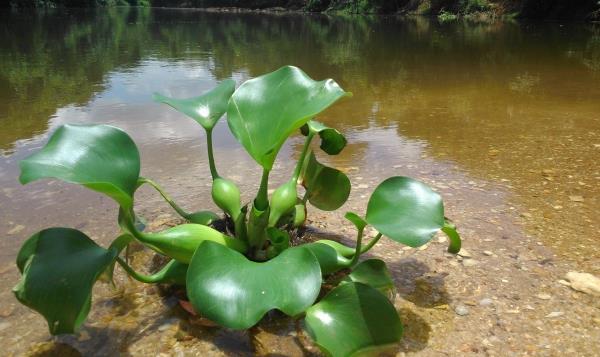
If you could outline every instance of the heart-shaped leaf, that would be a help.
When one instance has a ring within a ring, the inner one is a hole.
[[[395,347],[402,335],[402,325],[394,307],[386,297],[377,290],[365,284],[352,282],[343,284],[335,288],[319,302],[307,310],[305,320],[308,333],[327,355],[343,357],[366,354],[371,355],[376,355],[381,352]]]
[[[205,129],[210,131],[227,110],[228,101],[235,89],[235,80],[228,79],[223,81],[216,87],[200,96],[186,99],[178,99],[167,97],[154,92],[153,98],[155,101],[164,103],[169,105],[178,111],[193,119],[201,125]]]
[[[123,131],[115,127],[107,125],[76,125],[66,124],[56,130],[42,150],[28,157],[20,162],[21,171],[20,182],[24,184],[43,178],[54,178],[69,182],[83,185],[93,190],[106,194],[114,199],[125,209],[129,209],[133,203],[133,194],[136,190],[140,169],[140,159],[138,149],[130,137]]]
[[[394,291],[395,287],[392,277],[384,261],[377,259],[370,259],[362,262],[355,266],[350,274],[343,279],[342,283],[357,282],[365,284],[377,289],[385,295],[388,296]]]
[[[413,247],[418,247],[428,242],[444,225],[444,211],[442,199],[439,194],[433,191],[430,187],[423,183],[407,177],[398,176],[389,178],[381,183],[375,190],[369,199],[366,216],[366,221],[384,235],[400,243]]]
[[[307,159],[307,163],[304,170],[302,184],[306,190],[306,194],[310,203],[314,206],[322,210],[328,211],[332,211],[337,209],[345,203],[349,196],[351,188],[351,184],[349,178],[342,172],[336,169],[323,165],[317,161],[313,152],[310,152]]]
[[[323,111],[339,99],[350,94],[346,92],[333,80],[315,81],[297,67],[285,66],[271,73],[246,81],[235,91],[230,100],[227,112],[227,120],[232,133],[254,159],[266,170],[270,170],[281,147],[290,134],[302,126],[310,119]]]
[[[102,272],[106,270],[114,260],[119,252],[115,249],[105,249],[100,247],[84,234],[78,230],[66,228],[50,228],[39,232],[28,239],[23,245],[17,256],[17,265],[22,274],[21,279],[13,290],[18,300],[25,305],[35,310],[44,316],[48,323],[50,334],[74,333],[87,317],[91,304],[92,287]]]
[[[187,288],[188,296],[195,309],[204,316],[228,328],[243,329],[253,326],[262,318],[265,313],[273,309],[278,309],[288,315],[294,316],[306,310],[317,298],[321,285],[321,273],[318,262],[312,253],[302,247],[295,247],[286,250],[272,260],[262,263],[250,261],[243,255],[224,246],[211,242],[204,242],[196,251],[189,266],[187,277]]]
[[[320,148],[325,152],[330,155],[336,155],[340,153],[346,145],[347,141],[343,135],[336,129],[330,128],[319,122],[314,120],[309,120],[301,129],[302,134],[306,136],[309,132],[318,133],[321,139],[321,143]]]

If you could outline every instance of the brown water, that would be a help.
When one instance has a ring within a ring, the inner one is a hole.
[[[600,274],[600,225],[596,217],[600,204],[600,26],[588,24],[472,24],[458,23],[441,25],[427,19],[347,18],[322,16],[210,13],[184,10],[112,9],[105,11],[75,11],[34,14],[0,13],[0,280],[0,340],[11,344],[10,353],[22,353],[34,344],[48,339],[43,320],[17,304],[9,290],[19,278],[13,263],[20,244],[35,231],[51,226],[77,227],[106,245],[117,233],[115,204],[101,195],[58,182],[43,181],[23,187],[18,184],[18,161],[41,147],[55,128],[64,123],[107,123],[125,129],[141,149],[143,174],[161,183],[183,205],[191,210],[215,207],[207,202],[209,179],[202,129],[194,122],[150,100],[155,90],[178,97],[198,95],[226,77],[240,82],[290,63],[300,67],[315,79],[332,78],[355,95],[331,108],[320,119],[344,132],[350,143],[340,156],[322,159],[348,171],[357,189],[344,209],[363,207],[371,189],[386,176],[406,174],[429,182],[444,194],[449,214],[456,212],[516,235],[513,222],[502,221],[510,216],[521,225],[518,234],[538,241],[561,260],[589,273]],[[125,294],[135,307],[153,301],[155,314],[142,310],[143,322],[119,311],[108,288],[101,288],[89,324],[87,338],[59,340],[67,348],[111,354],[141,340],[140,330],[174,320],[173,304],[143,298],[156,291],[132,290]],[[239,183],[249,199],[259,180],[257,167],[221,123],[216,127],[216,150],[221,172]],[[201,351],[242,354],[251,352],[248,336],[214,332],[194,335]],[[170,211],[151,191],[142,191],[138,201],[140,211],[154,219]],[[281,182],[302,142],[294,137],[280,154],[273,183]],[[169,344],[153,339],[128,353],[170,353]],[[460,206],[473,200],[483,211],[465,214]],[[467,233],[486,235],[474,227],[463,227]],[[106,344],[117,333],[119,343]]]

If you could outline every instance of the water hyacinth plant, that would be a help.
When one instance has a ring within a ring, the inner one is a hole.
[[[383,236],[412,248],[425,244],[440,230],[449,236],[451,253],[460,250],[460,239],[455,228],[445,217],[442,198],[425,184],[407,177],[391,177],[379,184],[370,197],[365,215],[349,212],[345,216],[356,228],[357,234],[354,248],[329,240],[293,245],[289,233],[306,222],[307,204],[326,211],[336,210],[344,204],[350,193],[350,180],[343,172],[320,163],[310,144],[316,137],[324,154],[337,155],[346,146],[346,140],[341,133],[313,119],[341,98],[350,96],[334,80],[315,81],[298,68],[287,66],[247,81],[236,89],[234,80],[226,80],[207,93],[195,98],[175,99],[156,94],[155,99],[192,118],[205,129],[212,185],[212,200],[225,214],[226,228],[218,231],[213,224],[221,218],[211,211],[188,212],[175,203],[154,181],[140,176],[140,155],[133,140],[121,129],[106,125],[63,125],[54,132],[45,147],[22,161],[20,181],[24,184],[43,178],[52,178],[81,185],[109,196],[119,204],[118,223],[122,232],[108,248],[101,247],[82,232],[69,228],[48,228],[33,235],[24,243],[17,257],[17,265],[23,277],[13,291],[19,301],[43,315],[52,334],[74,333],[85,320],[91,305],[92,287],[102,274],[111,276],[117,264],[135,279],[145,283],[166,283],[184,285],[191,304],[199,314],[227,328],[246,329],[258,323],[267,312],[275,309],[303,321],[304,328],[318,346],[328,355],[339,356],[376,352],[397,344],[401,337],[402,327],[397,311],[386,295],[393,287],[391,275],[383,261],[378,259],[360,260]],[[235,183],[220,175],[213,156],[212,129],[225,112],[230,131],[262,169],[261,183],[253,202],[241,203],[239,190]],[[144,232],[137,223],[134,201],[135,191],[144,184],[154,187],[187,223],[156,233]],[[304,147],[289,179],[268,196],[269,176],[280,148],[288,138],[299,130],[305,137]],[[134,240],[171,259],[162,269],[151,275],[140,274],[129,266],[123,252]],[[330,276],[336,276],[334,287],[322,297],[323,282]],[[367,225],[379,232],[366,243],[363,238]],[[305,193],[299,198],[299,184]]]

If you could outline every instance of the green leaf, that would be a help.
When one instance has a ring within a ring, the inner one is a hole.
[[[22,274],[21,281],[12,289],[17,299],[22,303],[43,315],[47,321],[51,334],[74,333],[87,317],[91,305],[92,287],[102,272],[106,270],[116,257],[118,253],[116,249],[105,249],[100,247],[84,234],[78,230],[66,228],[50,228],[36,233],[25,242],[17,256],[17,264]]]
[[[227,105],[229,100],[235,89],[235,80],[228,79],[221,82],[218,86],[202,95],[197,97],[181,99],[170,98],[154,92],[153,98],[155,101],[164,103],[169,105],[178,111],[193,119],[208,131],[211,130],[227,110]]]
[[[66,124],[57,129],[43,149],[20,162],[21,171],[20,180],[23,185],[42,178],[54,178],[69,182],[83,185],[93,190],[106,194],[116,200],[122,207],[129,209],[133,204],[133,194],[136,190],[140,169],[140,159],[138,150],[134,142],[124,131],[109,125],[76,125]]]
[[[302,183],[306,190],[306,194],[310,203],[314,206],[322,210],[328,211],[332,211],[337,209],[345,203],[349,196],[351,188],[351,184],[349,178],[342,172],[336,169],[323,165],[317,161],[313,152],[310,152],[307,164],[304,171]]]
[[[321,268],[322,275],[327,275],[333,273],[350,266],[351,260],[343,256],[343,250],[336,249],[334,245],[333,245],[319,241],[318,242],[301,245],[312,252],[317,260]]]
[[[352,223],[354,224],[358,231],[360,231],[364,229],[368,223],[361,217],[356,214],[357,213],[351,212],[347,212],[344,217]]]
[[[347,141],[343,135],[336,129],[330,128],[319,122],[314,120],[309,120],[301,129],[302,134],[306,136],[309,132],[318,133],[321,139],[321,143],[320,148],[325,152],[330,155],[336,155],[340,153],[346,145]]]
[[[344,278],[342,282],[345,283],[356,282],[368,285],[378,290],[387,296],[391,295],[390,293],[395,290],[394,282],[385,262],[379,259],[370,259],[362,262],[355,266],[350,274]]]
[[[254,159],[266,170],[271,170],[274,161],[282,145],[288,137],[292,133],[303,125],[310,119],[323,111],[339,99],[350,94],[346,92],[333,80],[315,81],[297,67],[285,66],[271,73],[246,81],[235,91],[230,100],[227,112],[227,120],[232,133]]]
[[[386,297],[377,290],[365,284],[352,282],[340,285],[334,289],[318,303],[307,310],[305,320],[308,333],[326,354],[336,357],[342,357],[360,355],[376,355],[385,350],[395,348],[402,335],[402,325],[394,307]]]
[[[387,179],[376,188],[368,202],[366,217],[367,222],[384,235],[400,243],[413,247],[418,247],[428,242],[444,225],[444,211],[442,198],[428,186],[423,183],[410,178],[397,176]]]
[[[198,248],[189,266],[187,277],[187,288],[188,296],[195,309],[204,316],[226,327],[234,329],[244,329],[255,325],[269,310],[278,309],[288,315],[295,316],[306,310],[317,298],[321,285],[321,272],[317,261],[311,252],[301,247],[295,247],[286,250],[272,260],[262,263],[250,262],[244,255],[213,242],[205,242]]]

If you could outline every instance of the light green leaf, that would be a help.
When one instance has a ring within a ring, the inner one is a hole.
[[[102,272],[106,270],[116,257],[118,253],[116,249],[108,250],[100,247],[84,234],[78,230],[66,228],[50,228],[39,232],[28,239],[23,245],[17,256],[17,264],[22,274],[21,281],[12,289],[17,299],[22,303],[43,315],[48,323],[50,333],[54,334],[71,333],[75,332],[87,317],[91,304],[92,287]]]
[[[220,217],[215,213],[211,211],[203,210],[205,211],[199,211],[192,213],[191,213],[185,217],[190,223],[198,224],[207,226],[216,221],[220,219]]]
[[[428,242],[444,225],[444,211],[442,198],[428,186],[423,183],[407,177],[398,176],[389,178],[383,182],[376,188],[368,202],[366,221],[384,235],[400,243],[413,247],[418,247]]]
[[[342,172],[336,169],[323,165],[317,161],[313,152],[310,152],[305,169],[303,174],[302,183],[306,190],[306,194],[310,203],[314,206],[322,210],[331,211],[338,209],[345,203],[349,196],[351,188],[351,184],[349,178]]]
[[[343,357],[361,355],[377,355],[382,352],[396,347],[402,335],[402,325],[395,309],[388,299],[377,290],[365,284],[352,282],[343,284],[335,288],[319,302],[307,310],[305,320],[308,333],[327,355]]]
[[[167,97],[154,92],[153,98],[155,101],[164,103],[169,105],[178,111],[193,119],[206,129],[210,131],[227,110],[228,101],[235,89],[235,80],[228,79],[223,81],[216,87],[200,96],[186,99],[178,99]]]
[[[295,247],[286,250],[272,260],[262,263],[251,262],[243,255],[224,246],[210,242],[205,242],[198,248],[189,266],[187,277],[187,290],[191,303],[199,313],[223,326],[234,329],[244,329],[255,325],[269,310],[278,309],[288,315],[295,316],[306,310],[317,298],[321,285],[321,273],[318,262],[312,253],[302,247]]]
[[[69,182],[83,185],[91,189],[105,194],[116,200],[122,207],[129,209],[133,203],[133,195],[136,189],[140,170],[140,159],[138,149],[130,137],[123,131],[115,127],[107,125],[75,125],[67,124],[57,128],[44,148],[20,162],[21,171],[20,180],[23,185],[42,178],[54,178]]]
[[[235,91],[230,100],[227,112],[227,120],[232,133],[254,159],[265,169],[270,170],[281,147],[290,134],[302,126],[310,119],[323,111],[339,99],[350,94],[346,92],[333,80],[315,81],[297,67],[285,66],[271,73],[246,81]]]
[[[199,246],[205,241],[211,241],[241,252],[246,252],[248,246],[244,241],[230,237],[210,227],[198,224],[182,224],[157,233],[146,233],[140,232],[136,234],[136,238],[146,245],[158,252],[174,259],[182,263],[187,264],[191,261],[192,257]]]
[[[325,152],[330,155],[336,155],[340,153],[346,145],[347,141],[343,135],[336,129],[330,128],[319,122],[314,120],[309,120],[301,129],[302,134],[306,136],[310,132],[316,133],[320,136],[321,140],[320,148]]]

